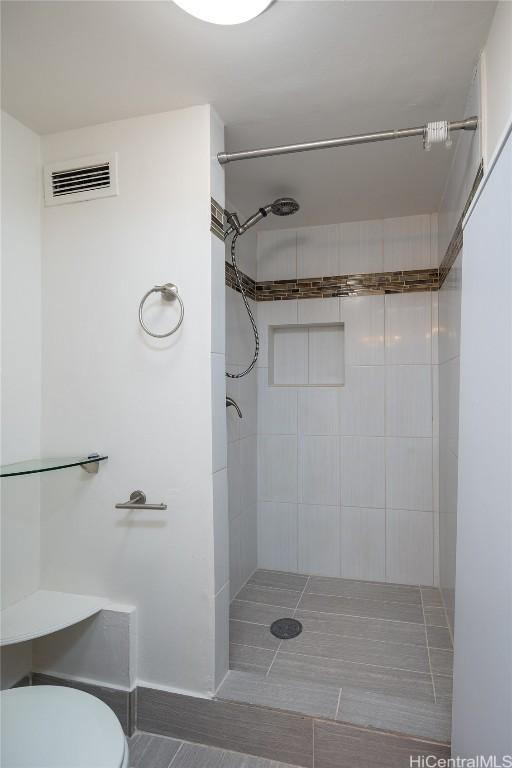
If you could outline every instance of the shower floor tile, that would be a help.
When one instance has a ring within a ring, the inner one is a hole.
[[[439,590],[429,587],[377,583],[258,570],[231,603],[230,674],[218,693],[219,697],[280,708],[315,716],[323,706],[323,717],[446,741],[449,735],[451,702],[452,648]],[[303,633],[294,639],[277,641],[270,633],[271,622],[283,617],[294,617],[303,624]],[[333,713],[333,697],[338,703]]]

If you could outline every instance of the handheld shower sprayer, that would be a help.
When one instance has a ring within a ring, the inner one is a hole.
[[[255,343],[255,349],[252,362],[243,372],[235,374],[226,371],[226,376],[233,379],[241,378],[249,373],[254,367],[257,361],[259,353],[259,336],[257,326],[246,295],[236,260],[236,242],[239,236],[244,234],[247,230],[271,213],[278,216],[286,216],[296,213],[300,207],[297,201],[289,197],[283,197],[260,209],[241,225],[237,213],[225,211],[226,220],[229,228],[224,233],[224,240],[231,234],[233,235],[230,248],[232,263],[234,269],[238,287],[242,297],[253,331]]]
[[[241,225],[238,216],[235,212],[225,211],[226,220],[229,226],[224,235],[224,239],[234,232],[240,236],[253,226],[271,213],[278,216],[286,216],[296,213],[300,207],[296,200],[289,197],[277,198],[273,203],[260,208]]]

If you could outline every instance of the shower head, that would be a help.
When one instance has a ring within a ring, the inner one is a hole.
[[[258,222],[270,213],[279,216],[287,216],[296,213],[300,207],[297,201],[290,197],[283,197],[277,199],[272,203],[261,208],[244,222],[244,224],[240,224],[237,214],[225,211],[226,218],[229,226],[223,237],[225,238],[234,231],[237,235],[241,235]]]
[[[270,207],[273,214],[280,216],[286,216],[291,215],[297,212],[300,208],[300,206],[296,200],[290,197],[282,197],[284,198],[279,198],[272,203]]]

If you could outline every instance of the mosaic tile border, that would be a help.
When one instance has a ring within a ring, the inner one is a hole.
[[[431,268],[388,272],[370,273],[257,282],[239,270],[244,289],[248,297],[256,301],[277,301],[316,298],[323,298],[417,292],[422,291],[436,291],[441,288],[462,247],[463,241],[462,222],[476,193],[483,176],[483,162],[481,161],[469,195],[449,245],[439,268]],[[233,266],[226,261],[225,285],[240,293]],[[213,210],[215,202],[212,197],[212,232],[213,230]]]
[[[210,231],[224,242],[224,208],[211,196],[211,224]]]
[[[391,293],[404,293],[422,291],[436,291],[439,287],[439,276],[437,267],[420,270],[406,270],[391,272],[356,274],[336,276],[257,282],[239,270],[244,288],[248,297],[256,301],[277,301],[316,298],[327,298],[343,296],[372,295]],[[240,293],[232,265],[226,262],[225,284]]]
[[[432,291],[438,289],[438,268],[419,270],[406,270],[390,272],[355,274],[314,278],[260,282],[256,283],[256,301],[262,301],[300,299],[315,298],[327,298],[345,296],[366,295],[423,291]]]
[[[481,161],[478,168],[472,187],[462,213],[458,222],[451,240],[439,268],[439,288],[442,286],[449,272],[462,248],[463,242],[463,237],[462,222],[473,200],[483,176],[483,161]]]
[[[246,293],[247,297],[255,301],[257,300],[257,283],[251,278],[239,269],[239,273],[242,281],[242,284]],[[231,263],[225,261],[225,282],[226,286],[230,287],[236,291],[240,292],[234,268]]]

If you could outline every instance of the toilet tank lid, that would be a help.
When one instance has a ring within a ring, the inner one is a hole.
[[[0,695],[1,721],[1,752],[0,765],[12,768],[88,768],[95,766],[102,768],[122,768],[126,745],[126,740],[118,719],[107,705],[90,694],[72,688],[56,686],[28,686],[2,691]]]

